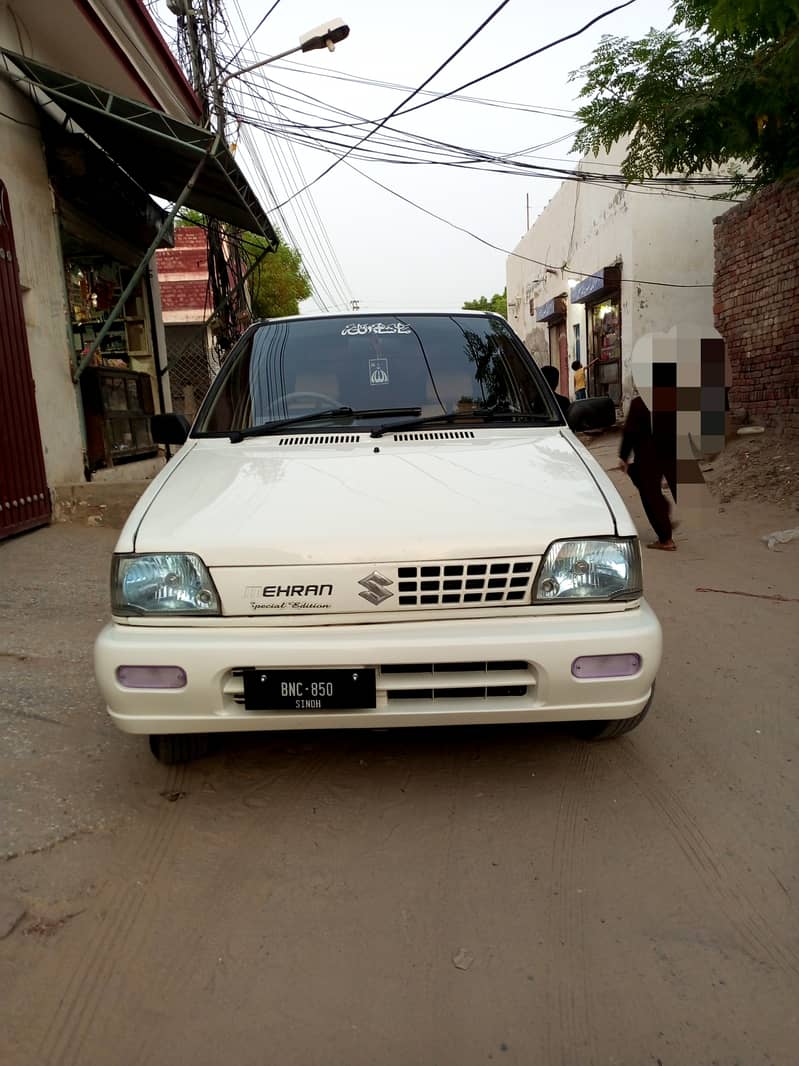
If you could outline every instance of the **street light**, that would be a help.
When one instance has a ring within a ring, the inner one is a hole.
[[[349,34],[350,30],[348,25],[340,18],[335,18],[302,35],[297,46],[278,54],[230,72],[220,79],[217,88],[218,92],[231,79],[300,51],[306,52],[327,47],[331,51],[335,51],[335,45],[345,39]]]

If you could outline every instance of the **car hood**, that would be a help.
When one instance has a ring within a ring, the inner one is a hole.
[[[151,486],[125,528],[136,552],[194,551],[211,567],[230,566],[365,563],[381,560],[447,559],[540,554],[553,539],[617,533],[613,510],[624,519],[625,510],[608,479],[571,435],[556,429],[491,430],[405,434],[406,440],[339,435],[251,438],[235,445],[222,438],[191,441]]]

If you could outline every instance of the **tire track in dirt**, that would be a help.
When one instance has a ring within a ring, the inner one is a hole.
[[[592,1066],[596,1061],[595,1026],[593,1020],[593,994],[590,977],[593,971],[585,936],[585,909],[581,875],[586,829],[586,813],[591,809],[597,765],[597,752],[587,745],[576,745],[564,770],[552,844],[548,925],[551,937],[549,976],[549,994],[554,1000],[553,1009],[548,1012],[546,1062],[552,1066],[559,1062],[563,1066]]]
[[[745,890],[736,867],[723,857],[708,839],[694,815],[651,765],[638,752],[632,740],[623,740],[611,753],[618,767],[632,782],[646,801],[661,815],[672,837],[698,876],[708,894],[735,932],[745,952],[755,960],[785,971],[795,977],[799,976],[799,956],[796,950],[785,944],[783,935],[773,929],[769,921]]]
[[[143,920],[145,915],[156,916],[168,889],[169,856],[181,855],[180,840],[192,827],[192,806],[181,797],[203,790],[199,767],[186,765],[169,768],[161,795],[181,795],[180,802],[165,802],[120,860],[115,878],[121,882],[111,889],[108,899],[99,898],[97,904],[106,914],[88,945],[83,944],[66,953],[60,969],[73,968],[69,980],[39,1044],[39,1061],[48,1066],[74,1066],[78,1063],[105,1061],[100,1058],[85,1058],[85,1047],[103,1026],[103,1017],[118,1020],[128,1013],[108,1001],[114,994],[113,986],[141,964],[152,922]],[[246,815],[269,800],[254,801],[293,774],[296,778],[288,794],[294,796],[294,803],[281,802],[282,821],[291,816],[310,782],[324,764],[319,756],[307,762],[299,776],[294,761],[245,789],[238,800]],[[203,931],[199,931],[190,947],[183,941],[180,952],[157,957],[157,965],[162,967],[164,992],[174,991],[185,979],[187,965],[200,946]],[[238,832],[218,834],[219,852],[229,852],[232,840],[238,852],[252,848],[254,835],[263,838],[263,823],[255,823],[242,837]],[[152,1064],[158,1057],[151,1041],[158,1041],[158,1033],[149,1033],[136,1042],[136,1060]],[[204,849],[203,864],[205,869],[218,870],[220,879],[226,878],[226,862],[214,862]],[[221,891],[214,898],[226,898]],[[269,827],[277,825],[273,816]],[[145,963],[151,967],[153,955]]]
[[[351,754],[337,750],[333,753],[305,754],[300,767],[292,759],[265,780],[258,781],[239,797],[239,806],[243,807],[250,824],[241,832],[238,821],[234,833],[223,832],[217,835],[215,852],[209,854],[207,839],[203,845],[203,867],[206,886],[209,880],[215,881],[215,889],[208,891],[208,899],[218,901],[216,909],[204,910],[202,927],[198,927],[189,938],[182,934],[179,950],[162,954],[151,951],[145,960],[151,980],[159,989],[160,998],[168,1005],[186,986],[187,974],[193,974],[200,964],[206,945],[205,929],[221,930],[230,913],[243,914],[252,904],[251,875],[243,874],[232,887],[229,872],[237,866],[237,856],[245,856],[244,865],[251,870],[254,857],[259,855],[266,829],[263,822],[251,816],[268,805],[270,812],[268,831],[273,837],[291,819],[295,817],[301,804],[308,803],[312,784],[324,769],[335,773],[338,767],[351,759]],[[157,1027],[140,1036],[130,1066],[150,1066],[158,1061],[163,1048],[163,1034]],[[147,939],[142,938],[130,960],[141,964],[147,948]],[[272,797],[275,790],[281,790],[277,807]],[[264,890],[263,880],[258,878],[259,889]]]
[[[177,796],[182,802],[161,803],[144,830],[119,860],[116,876],[122,883],[111,889],[108,898],[98,897],[97,906],[106,910],[100,926],[88,946],[82,950],[57,1009],[44,1033],[40,1049],[44,1061],[66,1065],[73,1061],[93,1023],[99,1005],[112,979],[136,953],[130,946],[143,909],[157,907],[158,895],[157,885],[166,857],[172,855],[189,818],[190,808],[181,800],[200,784],[197,769],[190,766],[169,767],[161,793],[163,797]],[[71,963],[74,953],[66,955]]]
[[[133,870],[137,880],[124,880],[114,888],[106,905],[106,916],[84,949],[42,1037],[39,1052],[43,1063],[55,1066],[69,1066],[79,1061],[82,1045],[113,973],[121,964],[135,929],[137,919],[149,896],[148,887],[156,877],[184,820],[182,803],[168,803],[147,826],[130,851],[130,858],[123,863],[123,869]],[[164,791],[179,793],[187,791],[192,772],[185,766],[176,766],[169,769]]]

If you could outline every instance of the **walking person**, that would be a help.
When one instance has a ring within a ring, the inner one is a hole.
[[[660,455],[653,435],[651,413],[641,397],[637,394],[632,400],[624,427],[620,451],[619,468],[628,474],[638,490],[645,513],[658,539],[646,546],[652,549],[670,551],[677,550],[672,537],[672,526],[669,503],[662,491],[662,481],[667,467]],[[630,462],[631,453],[635,461]]]

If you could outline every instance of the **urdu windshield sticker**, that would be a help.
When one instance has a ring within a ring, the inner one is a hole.
[[[341,330],[341,336],[365,335],[372,334],[409,334],[412,332],[411,328],[401,322],[391,323],[375,322],[377,323],[351,322]]]

